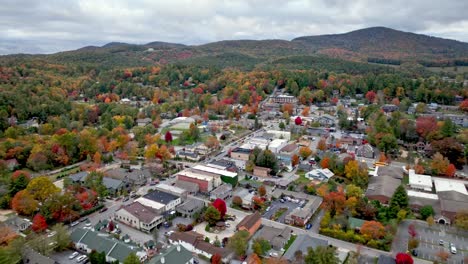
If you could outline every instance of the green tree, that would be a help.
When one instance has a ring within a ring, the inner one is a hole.
[[[103,183],[103,174],[99,172],[92,172],[86,177],[85,182],[85,186],[97,192],[100,197],[105,197],[109,194],[108,193],[107,189]]]
[[[55,247],[57,251],[61,251],[65,250],[70,246],[71,240],[70,235],[67,230],[67,228],[61,223],[59,223],[52,227],[52,231],[55,231],[56,233],[53,237],[54,241],[57,243]]]
[[[126,257],[124,261],[124,264],[139,264],[141,263],[139,259],[135,253],[132,253]]]
[[[400,185],[395,191],[390,201],[388,215],[389,213],[389,218],[395,218],[400,210],[401,209],[407,209],[409,202],[408,196],[406,191],[403,185]]]
[[[440,132],[443,137],[450,137],[454,136],[457,130],[457,126],[453,123],[451,119],[447,118],[444,122],[440,129]]]
[[[21,173],[16,178],[14,177],[11,179],[9,187],[9,192],[12,198],[17,192],[18,192],[25,189],[29,183],[30,180],[27,174]]]
[[[392,134],[388,133],[389,134],[385,134],[380,140],[377,146],[378,148],[386,154],[396,149],[398,146],[396,137]]]
[[[252,250],[259,256],[264,256],[271,248],[270,242],[264,239],[258,238],[254,240],[252,246]]]
[[[354,197],[359,198],[363,197],[363,190],[359,187],[353,184],[350,184],[346,186],[346,195],[349,199],[349,197]]]
[[[457,213],[455,217],[455,226],[463,230],[468,230],[468,211],[465,209],[463,209]]]
[[[106,264],[106,257],[105,252],[98,252],[94,250],[89,254],[89,259],[91,264]]]
[[[237,232],[229,239],[228,245],[228,249],[229,248],[234,251],[234,253],[238,256],[244,256],[246,253],[248,245],[248,240],[250,235],[249,232],[245,231],[246,230],[242,230]]]
[[[337,256],[336,248],[332,246],[319,246],[314,249],[312,248],[308,248],[308,251],[303,261],[307,264],[336,264],[340,263],[340,262]]]
[[[28,237],[27,244],[33,249],[39,253],[43,255],[48,256],[53,250],[53,245],[49,245],[51,244],[46,242],[45,243],[43,235],[37,234],[33,234],[29,236]]]
[[[420,213],[423,220],[426,220],[429,216],[433,216],[434,214],[434,210],[432,206],[430,205],[425,205],[427,206],[423,206],[420,210]]]
[[[213,225],[221,219],[221,215],[220,213],[214,206],[210,205],[206,210],[205,212],[204,219],[211,225]]]
[[[284,130],[286,127],[284,122],[282,120],[279,124],[279,128],[282,130]]]

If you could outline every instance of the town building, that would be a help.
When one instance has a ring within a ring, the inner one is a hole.
[[[230,184],[233,186],[237,185],[238,179],[238,173],[222,169],[219,169],[212,166],[198,165],[197,165],[192,168],[195,171],[197,171],[211,175],[216,178],[216,182],[214,187],[220,186],[218,185],[222,183],[218,180],[219,179],[223,182]]]
[[[409,172],[409,184],[412,189],[425,191],[430,192],[432,191],[432,187],[433,187],[431,176],[426,175],[418,174],[412,169],[410,169]]]
[[[147,259],[147,255],[144,250],[134,246],[131,246],[117,239],[105,236],[101,233],[90,230],[78,228],[71,233],[70,237],[73,243],[75,248],[80,251],[86,252],[88,254],[92,252],[93,250],[100,253],[104,252],[106,257],[106,261],[110,263],[117,261],[122,264],[131,253],[135,253],[141,262],[145,261]]]
[[[240,160],[244,161],[248,161],[249,160],[250,152],[251,154],[251,149],[239,148],[240,147],[236,148],[235,147],[232,151],[231,149],[230,156],[231,158]]]
[[[378,176],[374,177],[370,177],[368,187],[366,191],[365,196],[370,200],[377,200],[383,204],[388,204],[395,191],[401,184],[401,180],[394,178],[390,176]]]
[[[249,232],[250,236],[252,236],[261,226],[262,222],[261,217],[262,219],[261,215],[257,210],[255,213],[245,216],[237,225],[235,230],[240,231],[244,230]]]
[[[285,146],[287,145],[288,141],[289,140],[281,139],[274,139],[269,143],[268,148],[269,150],[276,154]]]
[[[289,103],[294,104],[298,102],[297,98],[295,96],[280,94],[279,95],[273,96],[270,97],[272,102],[275,103],[280,104]]]
[[[280,162],[290,170],[292,170],[292,160],[293,156],[297,153],[299,148],[297,147],[299,146],[294,143],[290,143],[292,144],[288,144],[281,148],[278,152],[277,157]]]
[[[145,125],[151,124],[152,120],[151,118],[145,118],[141,119],[142,118],[136,120],[137,126],[142,127],[147,126]]]
[[[236,196],[240,197],[242,201],[242,207],[248,209],[250,209],[253,203],[253,200],[254,194],[249,192],[247,189],[241,189],[234,193],[233,197]]]
[[[194,199],[188,199],[188,200],[176,207],[176,212],[182,216],[183,217],[192,217],[197,213],[201,212],[205,206],[205,204],[202,200]]]
[[[175,187],[186,190],[188,194],[189,194],[193,195],[198,193],[199,191],[199,186],[200,185],[194,184],[191,182],[186,181],[182,181],[176,180],[176,181],[174,185]]]
[[[114,168],[116,169],[111,169],[104,172],[105,176],[115,179],[123,181],[123,182],[134,186],[137,185],[143,185],[147,183],[148,179],[152,178],[151,177],[151,172],[147,169],[138,170],[140,169],[134,169]]]
[[[219,186],[210,193],[210,200],[214,200],[219,199],[225,200],[231,196],[232,196],[232,185],[228,184],[223,184]]]
[[[208,193],[213,190],[213,188],[217,187],[220,183],[219,184],[220,178],[219,180],[215,179],[212,175],[208,175],[204,173],[197,172],[191,169],[186,169],[186,170],[178,172],[177,175],[177,179],[180,183],[182,181],[197,185],[199,189],[199,191],[204,193]]]
[[[274,139],[278,139],[291,140],[291,132],[287,131],[275,130],[266,130],[264,134],[265,137],[269,137]]]
[[[154,187],[155,190],[157,190],[172,194],[181,197],[183,201],[184,200],[187,198],[188,192],[188,191],[182,188],[177,187],[173,185],[171,185],[164,183],[160,183],[155,186]]]
[[[170,193],[164,192],[159,190],[155,190],[135,200],[135,202],[141,203],[143,205],[151,208],[155,210],[160,213],[169,212],[174,210],[177,205],[181,204],[181,198],[177,196]]]
[[[130,204],[123,206],[114,213],[114,219],[125,224],[134,228],[148,233],[154,228],[164,222],[164,217],[160,213],[160,212],[148,206],[146,206],[138,202],[134,202]]]

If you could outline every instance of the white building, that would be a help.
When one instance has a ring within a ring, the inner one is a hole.
[[[288,142],[288,140],[284,139],[274,139],[273,142],[272,140],[268,146],[268,149],[272,151],[273,153],[277,154],[281,148],[282,149],[285,145],[286,146]]]
[[[160,213],[168,212],[174,210],[177,205],[181,204],[181,198],[169,193],[158,190],[155,190],[135,200],[135,202],[138,202],[145,206],[149,207],[155,210]]]
[[[468,195],[465,184],[463,182],[447,179],[433,178],[435,188],[437,193],[442,192],[449,191],[453,191],[466,195]]]
[[[428,192],[432,191],[432,181],[431,176],[419,174],[416,174],[414,170],[410,168],[409,173],[409,184],[411,188],[418,190],[428,191]]]
[[[330,170],[327,168],[325,169],[315,169],[306,173],[305,176],[306,178],[318,180],[323,181],[327,181],[332,177],[334,176],[334,173]]]
[[[287,131],[273,130],[267,130],[265,133],[273,136],[274,138],[279,139],[284,139],[289,141],[291,138],[291,132]]]
[[[125,206],[124,206],[115,212],[114,219],[134,228],[145,232],[149,232],[158,225],[164,222],[164,217],[151,208],[143,205],[138,202],[134,202],[130,204]]]

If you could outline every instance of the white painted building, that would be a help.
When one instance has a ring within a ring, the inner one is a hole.
[[[268,148],[270,150],[274,153],[277,154],[283,147],[287,145],[288,141],[289,140],[283,139],[274,139],[269,143]]]
[[[459,181],[448,179],[433,178],[435,188],[437,193],[441,192],[450,191],[454,191],[468,196],[468,192],[464,183]]]
[[[428,191],[428,192],[432,191],[432,181],[431,176],[419,174],[416,174],[414,170],[410,168],[409,173],[409,184],[411,188],[418,190]]]

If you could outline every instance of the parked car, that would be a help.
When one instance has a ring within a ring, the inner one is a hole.
[[[282,203],[284,203],[286,201],[283,199],[278,200]]]
[[[72,253],[69,257],[69,259],[73,259],[79,255],[79,253],[77,252]]]
[[[306,226],[306,230],[307,230],[311,229],[312,225],[313,224],[307,224]]]
[[[411,252],[413,256],[418,256],[418,251],[415,249],[414,248]]]
[[[79,221],[75,221],[71,223],[70,226],[73,227],[79,224]]]
[[[90,221],[89,220],[88,218],[83,218],[79,220],[81,221],[80,222]]]
[[[83,262],[87,260],[87,256],[86,255],[82,255],[80,256],[76,259],[77,264],[78,263],[79,263]]]
[[[129,201],[130,198],[129,197],[125,197],[123,200],[123,202],[125,202]]]
[[[443,240],[439,240],[439,245],[444,245],[444,241]]]
[[[165,228],[169,228],[171,225],[171,223],[166,221],[166,222],[163,223],[163,225]]]
[[[266,210],[267,213],[270,209],[270,207],[267,207]]]
[[[457,254],[457,250],[454,244],[451,244],[450,247],[450,252],[453,254]]]
[[[100,209],[99,213],[102,213],[108,210],[108,208],[104,207],[101,209]]]

